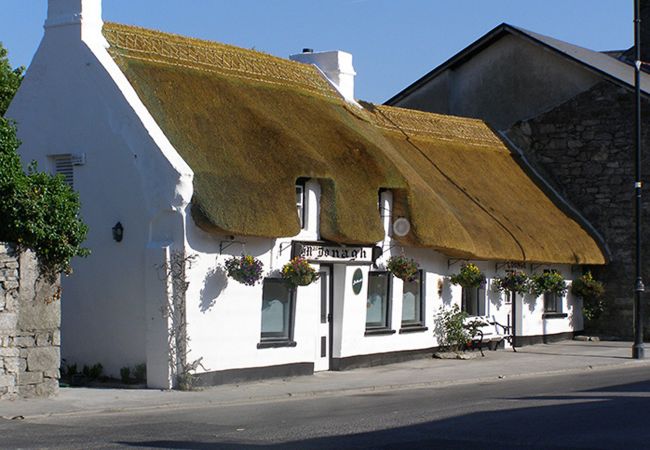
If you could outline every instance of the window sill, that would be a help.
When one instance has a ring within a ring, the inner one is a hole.
[[[366,336],[377,335],[391,335],[396,333],[396,330],[382,328],[380,329],[368,329],[366,330],[364,335]]]
[[[421,325],[414,325],[410,326],[406,326],[402,327],[399,331],[400,334],[407,333],[423,332],[428,330],[428,327]]]
[[[283,340],[281,341],[264,341],[257,344],[257,348],[260,349],[268,348],[287,347],[296,347],[297,343],[295,341],[287,340]]]
[[[569,317],[567,313],[562,313],[551,312],[547,313],[544,313],[542,317],[544,319],[556,319]]]

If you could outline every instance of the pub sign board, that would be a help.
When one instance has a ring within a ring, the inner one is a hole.
[[[301,256],[310,262],[319,263],[344,263],[367,264],[372,264],[376,258],[377,252],[374,247],[352,246],[341,246],[333,244],[318,242],[292,241],[292,257]]]

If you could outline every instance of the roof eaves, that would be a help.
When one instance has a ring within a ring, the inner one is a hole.
[[[624,62],[610,56],[602,53],[572,44],[553,38],[544,36],[519,27],[510,26],[512,33],[516,34],[530,42],[540,45],[559,55],[564,57],[582,66],[588,70],[604,77],[610,81],[622,87],[629,88],[634,88],[633,84],[630,83],[600,68],[595,65],[577,57],[542,39],[539,37],[545,37],[550,40],[557,41],[572,47],[578,48],[586,52],[590,52],[596,55],[600,55],[607,56],[612,59],[611,63],[627,66],[631,66]],[[642,94],[649,95],[648,91],[642,88]]]

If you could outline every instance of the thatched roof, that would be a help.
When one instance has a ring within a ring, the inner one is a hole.
[[[436,249],[451,256],[478,259],[570,263],[603,264],[605,258],[592,237],[576,222],[561,211],[524,172],[499,138],[481,121],[367,104],[362,109],[346,104],[313,67],[245,49],[116,24],[105,24],[104,33],[112,56],[173,145],[194,171],[193,216],[201,228],[222,233],[270,237],[293,236],[299,232],[294,190],[295,180],[301,177],[318,178],[322,188],[320,219],[321,238],[348,244],[371,244],[384,238],[377,206],[378,192],[383,188],[394,190],[396,212],[412,221],[412,230],[404,240],[405,244]]]

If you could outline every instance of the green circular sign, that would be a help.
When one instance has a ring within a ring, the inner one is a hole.
[[[361,269],[357,268],[354,273],[352,279],[352,288],[355,295],[358,295],[361,291],[363,284],[363,273]]]

